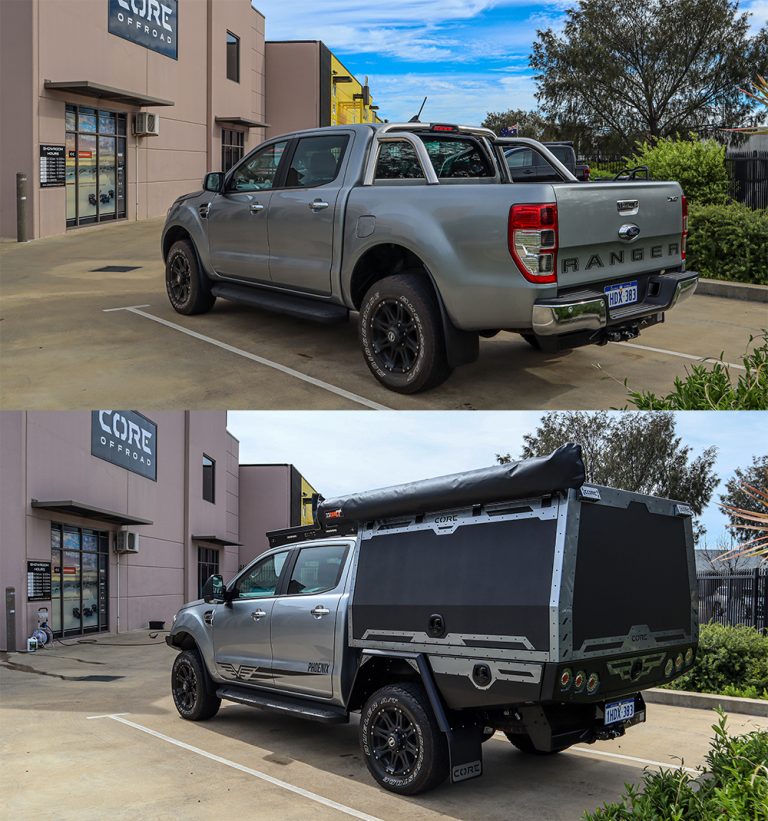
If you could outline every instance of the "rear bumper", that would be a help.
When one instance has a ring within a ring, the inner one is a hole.
[[[619,308],[609,309],[607,296],[599,289],[589,289],[555,298],[540,300],[534,304],[532,312],[532,330],[537,337],[563,336],[569,334],[588,335],[584,341],[576,344],[604,341],[611,338],[609,331],[614,328],[619,335],[622,328],[640,328],[661,321],[661,315],[694,294],[698,281],[698,274],[694,272],[676,272],[653,275],[649,278],[648,294],[642,302]]]

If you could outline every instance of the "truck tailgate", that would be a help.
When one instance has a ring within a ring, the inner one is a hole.
[[[677,182],[626,182],[567,184],[553,184],[558,210],[559,238],[558,265],[558,281],[560,289],[608,280],[625,279],[634,275],[679,267],[681,263],[682,205],[682,190]]]

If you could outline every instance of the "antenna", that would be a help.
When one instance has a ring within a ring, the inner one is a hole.
[[[425,96],[421,106],[417,114],[408,121],[411,123],[416,123],[420,122],[420,116],[426,103],[428,98]]]

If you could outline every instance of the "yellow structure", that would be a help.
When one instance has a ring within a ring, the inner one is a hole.
[[[370,123],[381,122],[372,106],[373,102],[368,86],[368,77],[365,78],[365,83],[361,84],[345,67],[337,57],[331,51],[331,104],[330,125],[345,125],[359,123]],[[350,78],[349,81],[340,81],[341,78]]]
[[[311,525],[314,523],[313,508],[313,499],[317,498],[318,493],[312,485],[301,475],[301,505],[300,509],[301,513],[300,525]]]

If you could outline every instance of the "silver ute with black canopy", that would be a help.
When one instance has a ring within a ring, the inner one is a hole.
[[[455,783],[482,774],[481,743],[499,730],[524,753],[556,753],[572,745],[619,737],[647,716],[641,690],[673,680],[693,664],[698,638],[694,590],[692,511],[685,503],[586,484],[580,446],[571,444],[543,457],[321,501],[315,525],[269,533],[270,549],[225,585],[220,576],[209,579],[203,600],[181,609],[167,642],[181,652],[173,665],[172,692],[181,716],[196,720],[213,716],[222,698],[329,723],[348,722],[350,713],[360,710],[360,744],[370,772],[380,785],[399,794],[416,794],[449,779]],[[227,628],[232,632],[224,641],[216,633]]]

